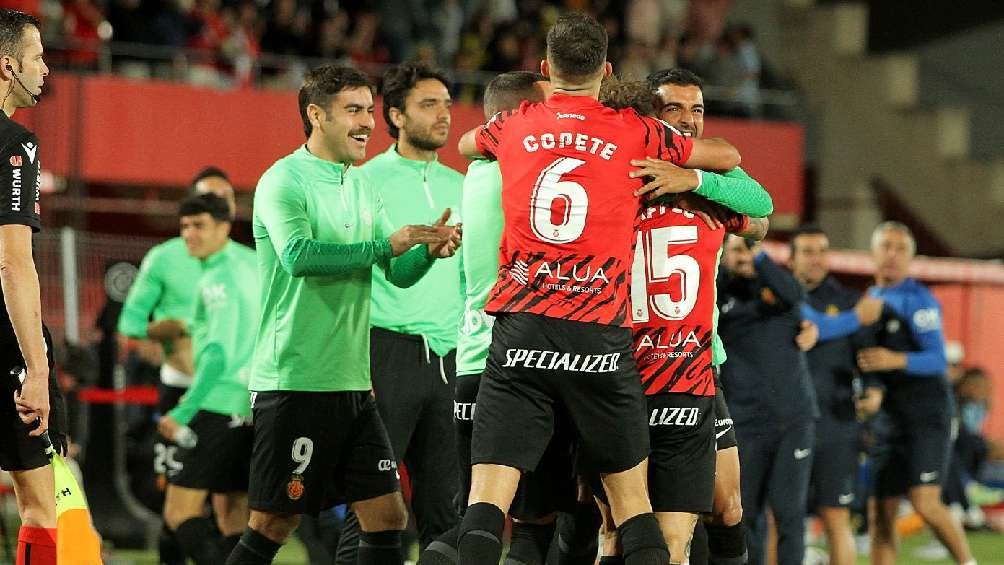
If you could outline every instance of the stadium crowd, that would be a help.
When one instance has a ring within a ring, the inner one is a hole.
[[[561,10],[570,8],[590,11],[602,22],[610,37],[610,56],[622,77],[641,79],[654,70],[680,66],[698,73],[713,86],[712,101],[727,100],[714,110],[723,115],[760,116],[759,90],[763,76],[766,89],[783,86],[766,71],[748,25],[727,24],[729,1],[691,3],[684,0],[555,1],[399,0],[333,2],[294,0],[253,1],[187,0],[17,0],[22,10],[41,16],[52,64],[80,70],[98,70],[107,50],[116,73],[177,78],[220,87],[247,84],[260,76],[260,85],[296,88],[306,70],[320,61],[353,64],[378,79],[387,64],[416,59],[451,71],[458,101],[476,101],[492,72],[534,68],[542,55],[545,32]]]
[[[255,250],[230,239],[235,193],[227,172],[211,166],[196,175],[178,213],[179,235],[150,250],[114,324],[125,349],[137,355],[153,346],[160,391],[152,468],[144,471],[164,520],[158,544],[161,564],[269,564],[294,532],[307,542],[317,563],[401,565],[408,551],[401,538],[412,514],[424,565],[499,563],[507,518],[513,523],[505,563],[608,565],[722,564],[804,563],[806,516],[815,512],[825,527],[831,564],[852,565],[856,559],[850,513],[872,498],[870,559],[877,565],[897,562],[899,512],[906,498],[959,565],[976,565],[961,525],[944,500],[970,508],[975,477],[998,450],[978,436],[989,396],[983,375],[950,367],[937,299],[908,273],[917,245],[908,227],[894,221],[875,225],[870,248],[876,274],[864,293],[848,288],[829,272],[827,233],[805,225],[790,237],[791,264],[777,264],[762,248],[773,206],[769,191],[740,167],[742,148],[704,135],[705,83],[691,68],[714,77],[718,58],[700,59],[706,46],[747,61],[747,79],[755,56],[748,29],[717,29],[712,45],[680,36],[673,59],[657,60],[637,48],[664,40],[646,9],[665,4],[637,1],[622,22],[606,11],[545,14],[551,5],[488,3],[494,48],[478,68],[493,72],[482,97],[486,124],[463,134],[458,150],[473,160],[465,176],[438,162],[451,128],[451,80],[433,65],[444,55],[456,62],[464,47],[435,44],[422,56],[423,41],[441,35],[417,16],[392,20],[346,3],[342,31],[370,16],[369,42],[392,33],[383,64],[409,56],[418,60],[388,65],[381,79],[382,122],[396,142],[374,154],[367,145],[376,123],[371,78],[353,66],[331,62],[304,73],[296,117],[307,141],[270,165],[256,186],[252,224]],[[8,365],[27,369],[23,386],[10,379],[0,466],[13,472],[23,515],[18,564],[55,564],[57,537],[48,458],[68,454],[65,413],[39,308],[30,234],[40,229],[39,207],[22,206],[22,185],[38,177],[37,138],[9,116],[34,104],[46,74],[37,20],[4,9],[0,23],[0,72],[8,89],[0,119],[3,176],[0,245],[7,316],[0,335]],[[296,3],[279,1],[265,24],[246,18],[262,48],[306,56],[309,20]],[[205,31],[208,19],[178,35],[187,16],[216,7],[197,3],[173,23],[145,16],[143,37],[174,37],[180,47]],[[316,514],[347,504],[336,545],[325,548]],[[623,28],[631,41],[609,44],[631,81],[613,77],[607,45]],[[64,11],[72,17],[105,17],[89,0],[79,0]],[[756,103],[740,96],[718,110],[754,116]],[[874,469],[871,481],[857,481],[863,453]],[[547,49],[541,73],[526,71],[543,46]],[[542,29],[517,31],[525,17],[547,22]],[[410,485],[408,501],[400,488],[404,468]]]

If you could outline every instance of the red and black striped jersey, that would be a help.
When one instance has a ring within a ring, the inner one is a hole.
[[[638,217],[635,252],[632,270],[631,300],[635,359],[646,395],[669,393],[683,393],[701,396],[713,396],[715,392],[712,364],[712,342],[715,332],[716,279],[719,255],[726,233],[738,233],[746,230],[749,220],[747,216],[732,213],[725,223],[725,229],[712,230],[699,218],[689,212],[663,204],[643,207]]]
[[[523,312],[570,320],[628,327],[629,272],[638,199],[632,195],[644,183],[630,178],[631,160],[650,156],[683,165],[689,158],[694,143],[662,122],[640,115],[632,109],[612,110],[590,97],[555,94],[542,103],[523,103],[518,109],[498,114],[478,133],[477,142],[482,154],[498,158],[503,180],[502,202],[505,224],[500,250],[500,275],[486,306],[488,313]]]

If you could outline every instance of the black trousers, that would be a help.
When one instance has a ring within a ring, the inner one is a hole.
[[[396,457],[406,468],[412,491],[411,505],[421,549],[457,523],[458,517],[454,503],[458,482],[458,465],[454,439],[453,410],[454,383],[456,371],[455,350],[442,357],[428,349],[422,337],[399,333],[374,327],[371,332],[371,374],[378,408],[387,430]],[[356,548],[358,541],[358,523],[353,516],[346,521],[336,561],[339,565],[356,563]]]
[[[785,424],[754,426],[736,425],[741,469],[741,492],[744,518],[747,528],[748,565],[761,565],[765,562],[766,528],[766,512],[768,508],[773,512],[778,532],[778,565],[801,565],[804,557],[804,523],[807,512],[807,497],[815,444],[815,421],[804,421]]]

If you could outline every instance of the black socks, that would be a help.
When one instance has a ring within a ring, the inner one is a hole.
[[[481,565],[498,563],[502,552],[502,544],[501,540],[505,521],[505,516],[499,508],[489,503],[477,503],[468,507],[461,525],[458,547],[458,565]]]

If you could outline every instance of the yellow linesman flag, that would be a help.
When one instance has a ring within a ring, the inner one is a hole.
[[[102,565],[100,538],[94,528],[84,494],[67,464],[61,455],[53,453],[52,462],[55,478],[57,522],[57,557],[59,565]]]

